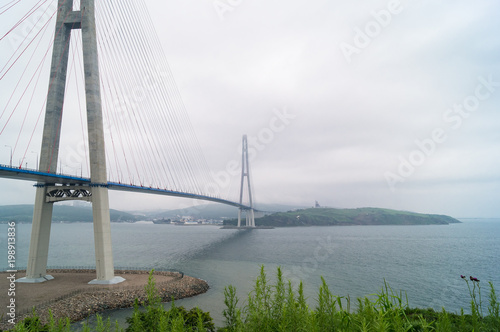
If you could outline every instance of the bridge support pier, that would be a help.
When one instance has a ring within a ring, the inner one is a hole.
[[[47,275],[46,269],[47,265],[49,246],[51,225],[53,208],[53,203],[46,202],[46,186],[40,186],[36,188],[35,206],[34,207],[32,227],[28,264],[26,273],[26,277],[17,280],[17,282],[30,283],[38,283],[53,279],[52,275]]]
[[[85,12],[81,20],[83,54],[85,78],[85,83],[87,114],[89,149],[90,169],[91,175],[93,219],[95,250],[97,278],[89,282],[93,284],[113,284],[125,281],[124,277],[114,277],[114,270],[111,240],[110,219],[105,150],[103,121],[101,101],[97,46],[95,19],[95,11],[94,0],[81,0],[81,7]]]
[[[255,210],[252,209],[248,210],[246,216],[246,220],[247,226],[251,227],[255,227],[255,224],[254,211]]]
[[[108,189],[107,187],[93,187],[92,192],[93,224],[94,230],[95,255],[96,259],[96,270],[97,278],[89,282],[89,284],[115,284],[124,281],[124,278],[114,275],[114,268],[112,251],[109,208]]]
[[[255,217],[254,210],[252,209],[246,209],[245,216],[245,226],[243,227],[255,227]],[[238,212],[238,222],[237,227],[242,227],[241,224],[241,218],[242,210],[244,210],[240,208]]]

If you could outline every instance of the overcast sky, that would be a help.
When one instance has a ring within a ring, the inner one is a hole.
[[[256,203],[274,203],[312,206],[316,199],[321,205],[342,208],[379,207],[450,215],[454,217],[500,217],[500,111],[500,26],[498,1],[408,1],[266,0],[185,0],[167,1],[147,0],[148,7],[185,105],[209,165],[215,174],[227,171],[233,160],[240,162],[241,135],[250,136],[251,166]],[[110,192],[111,208],[132,210],[161,208],[176,208],[193,203],[171,198]],[[0,179],[0,203],[5,204],[33,203],[35,193],[31,183]],[[9,164],[9,148],[0,144],[0,163]],[[232,177],[233,186],[237,189],[239,174]]]

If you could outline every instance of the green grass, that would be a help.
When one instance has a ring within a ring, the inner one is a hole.
[[[238,305],[241,303],[236,294],[236,289],[229,284],[224,291],[226,308],[223,312],[225,319],[225,325],[216,331],[227,332],[260,331],[390,331],[398,332],[403,331],[450,331],[500,331],[499,303],[492,283],[488,284],[489,288],[488,303],[483,306],[480,282],[471,278],[470,281],[463,277],[471,298],[470,307],[471,314],[465,314],[463,308],[460,313],[448,313],[444,308],[440,312],[432,309],[409,308],[407,296],[403,291],[395,292],[386,282],[377,294],[356,299],[356,308],[352,309],[351,298],[333,294],[323,278],[316,297],[315,305],[309,306],[304,295],[302,282],[294,289],[290,281],[283,280],[282,270],[278,267],[274,283],[269,280],[262,265],[253,289],[248,295],[244,305]],[[137,300],[132,316],[127,319],[128,326],[125,331],[204,331],[211,332],[216,330],[209,314],[197,308],[188,311],[181,307],[176,307],[172,300],[171,309],[165,310],[156,289],[152,271],[146,289],[148,301],[142,304],[146,309],[140,310]],[[42,325],[34,312],[33,316],[16,325],[13,331],[70,331],[68,318],[57,322],[51,317],[49,324]],[[124,331],[116,323],[113,327],[109,320],[105,322],[98,316],[95,331]],[[84,331],[91,331],[90,327],[84,324]]]

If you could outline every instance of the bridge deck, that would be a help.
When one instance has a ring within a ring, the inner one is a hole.
[[[52,184],[56,184],[91,185],[91,179],[64,174],[42,172],[31,169],[13,167],[0,164],[0,178],[4,178],[31,181],[39,183]],[[133,192],[161,195],[180,197],[210,201],[245,209],[250,209],[250,207],[239,203],[215,197],[191,193],[189,193],[158,188],[146,187],[130,184],[125,184],[113,182],[107,182],[108,188],[110,190]]]

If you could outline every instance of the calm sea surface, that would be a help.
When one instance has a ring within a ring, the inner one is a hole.
[[[274,278],[277,266],[281,266],[286,276],[293,281],[302,280],[311,305],[315,304],[317,290],[323,276],[335,294],[344,296],[349,294],[352,299],[379,291],[385,279],[393,289],[406,291],[411,306],[440,308],[444,306],[448,311],[458,311],[461,307],[468,308],[468,289],[459,274],[471,275],[480,279],[486,295],[486,281],[491,281],[500,290],[500,219],[463,219],[463,223],[444,226],[368,226],[285,228],[246,231],[222,230],[213,226],[184,226],[144,224],[112,224],[112,233],[114,260],[116,267],[177,269],[188,275],[207,280],[211,288],[207,293],[190,299],[181,300],[176,303],[188,307],[197,306],[211,313],[220,326],[222,318],[224,285],[236,285],[241,304],[252,287],[261,265],[265,266],[268,276]],[[94,266],[93,230],[90,223],[52,224],[49,266]],[[31,224],[17,224],[17,266],[26,267],[27,261]],[[6,251],[7,225],[0,225],[0,263],[0,269],[7,269],[7,255]],[[117,310],[106,314],[114,320],[124,321],[130,310]]]

